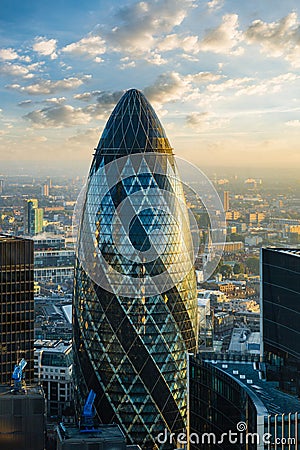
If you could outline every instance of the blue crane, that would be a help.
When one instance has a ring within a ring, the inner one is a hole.
[[[14,386],[13,391],[16,392],[20,391],[22,387],[22,381],[24,377],[23,371],[27,363],[25,359],[23,359],[18,363],[20,364],[15,365],[14,370],[12,375],[12,379],[14,382]]]
[[[94,402],[96,395],[96,393],[91,389],[89,393],[83,409],[81,420],[80,428],[80,432],[86,432],[97,431],[98,433],[98,430],[94,428],[94,421],[95,413]]]

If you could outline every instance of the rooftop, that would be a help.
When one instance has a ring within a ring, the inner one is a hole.
[[[50,353],[65,353],[70,347],[71,349],[71,344],[72,343],[59,340],[41,340],[39,339],[34,342],[34,346],[36,349],[46,351]]]
[[[292,255],[300,257],[300,249],[284,248],[277,248],[267,247],[266,250],[273,251],[285,254]]]
[[[118,425],[112,424],[102,424],[97,427],[97,431],[80,432],[79,428],[73,425],[65,425],[61,424],[57,429],[57,431],[60,442],[67,440],[77,441],[86,440],[87,438],[96,442],[105,442],[110,441],[117,442],[121,442],[125,444],[125,438],[121,430]]]
[[[283,392],[278,389],[278,382],[266,381],[262,379],[261,371],[256,369],[255,363],[243,362],[212,361],[210,362],[221,371],[225,372],[233,378],[245,388],[258,408],[261,414],[286,414],[300,412],[300,399],[289,394]]]

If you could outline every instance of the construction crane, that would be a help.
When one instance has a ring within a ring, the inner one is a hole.
[[[93,390],[90,390],[86,401],[83,409],[80,426],[80,432],[85,433],[93,431],[100,432],[94,426],[95,409],[93,405],[95,400],[96,394]]]
[[[27,363],[25,359],[23,359],[18,363],[20,364],[15,365],[15,367],[12,375],[12,379],[14,382],[13,392],[19,392],[22,388],[22,381],[24,377],[23,371]]]

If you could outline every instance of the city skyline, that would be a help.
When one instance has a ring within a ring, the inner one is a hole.
[[[200,166],[250,167],[270,167],[288,169],[296,166],[300,159],[297,146],[300,128],[299,111],[296,94],[299,83],[298,37],[300,28],[299,9],[295,1],[282,2],[269,0],[263,3],[256,1],[246,4],[225,0],[195,1],[191,0],[177,1],[159,0],[151,2],[97,2],[91,0],[83,5],[69,0],[55,5],[5,0],[2,7],[0,60],[1,92],[0,161],[46,161],[63,165],[70,158],[87,168],[91,157],[91,151],[115,104],[126,90],[133,87],[140,89],[147,95],[163,122],[176,154]]]

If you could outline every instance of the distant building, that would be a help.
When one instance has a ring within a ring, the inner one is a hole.
[[[230,207],[229,202],[229,191],[224,191],[223,194],[223,202],[224,210],[225,212],[229,211]]]
[[[0,235],[0,342],[1,347],[0,370],[0,384],[10,383],[14,365],[23,358],[28,362],[25,371],[27,381],[33,379],[33,355],[34,333],[34,291],[33,268],[33,242],[28,239],[18,238],[11,236]]]
[[[240,218],[241,217],[241,213],[238,211],[226,211],[226,220],[236,220]]]
[[[42,195],[45,197],[49,197],[49,186],[48,184],[44,184],[42,187]]]
[[[0,385],[0,448],[4,450],[44,450],[45,446],[45,431],[46,427],[45,418],[45,401],[42,389],[39,387],[28,387],[20,392],[11,392],[10,387]]]
[[[35,251],[40,250],[38,251],[47,250],[60,250],[65,248],[65,237],[61,235],[57,235],[48,233],[43,233],[33,236],[34,245],[34,249]]]
[[[70,407],[71,403],[71,389],[73,362],[72,355],[72,346],[70,342],[43,340],[37,340],[34,344],[35,348],[34,355],[34,381],[42,385],[44,390],[47,403],[47,411],[48,415],[56,415],[61,417],[66,407]]]
[[[0,179],[0,196],[3,192],[4,184],[4,180],[2,179]]]
[[[38,207],[38,199],[30,199],[25,202],[24,219],[24,233],[32,236],[37,234],[41,232],[43,228],[43,216],[44,212],[43,209]]]
[[[247,214],[247,222],[250,224],[258,224],[264,220],[265,218],[265,213],[259,212],[251,212]]]
[[[279,381],[279,387],[283,390],[295,395],[300,395],[300,286],[299,282],[300,278],[300,250],[273,248],[263,248],[261,251],[261,287],[262,333],[264,354],[266,359],[267,371],[267,378]]]
[[[43,283],[50,281],[54,283],[62,283],[68,278],[73,278],[74,272],[75,252],[72,250],[46,250],[42,251],[34,251],[34,273],[35,281]]]

